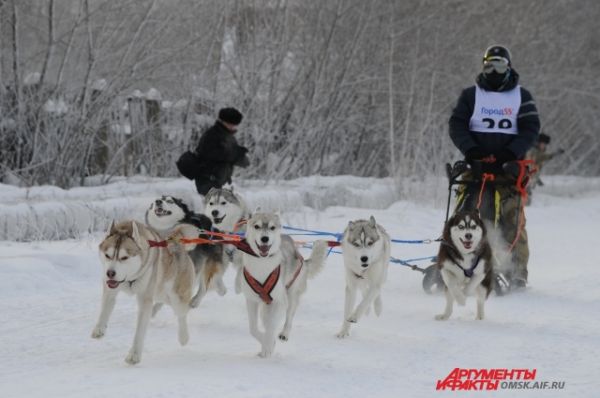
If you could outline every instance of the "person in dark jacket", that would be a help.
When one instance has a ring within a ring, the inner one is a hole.
[[[486,50],[483,57],[482,72],[476,77],[476,84],[463,90],[449,120],[449,134],[454,144],[464,155],[472,170],[464,179],[480,179],[481,173],[495,174],[495,181],[492,185],[496,191],[491,197],[500,197],[498,221],[505,239],[510,246],[514,241],[513,249],[511,253],[512,269],[508,276],[513,287],[525,287],[528,275],[527,266],[529,251],[521,206],[515,184],[514,161],[524,159],[527,152],[535,143],[540,129],[540,121],[535,102],[530,92],[519,85],[519,75],[513,67],[509,50],[503,46],[493,45]],[[464,192],[466,197],[471,197],[469,206],[473,207],[481,186],[465,189],[477,192]]]
[[[243,116],[236,108],[224,108],[219,111],[218,118],[214,125],[204,132],[201,137],[195,153],[199,160],[199,165],[198,172],[195,179],[195,184],[199,194],[204,195],[212,188],[221,188],[224,184],[232,182],[231,178],[234,170],[234,166],[245,167],[249,166],[249,161],[246,155],[248,151],[246,147],[239,145],[235,137],[237,126],[241,123]]]

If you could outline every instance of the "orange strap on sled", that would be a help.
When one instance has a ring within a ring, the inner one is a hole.
[[[485,186],[487,181],[494,181],[495,179],[495,175],[490,173],[483,173],[482,177],[482,181],[479,195],[477,205],[477,210],[479,210],[481,206],[483,197],[483,194],[485,190]]]
[[[531,180],[531,176],[539,170],[534,161],[530,159],[526,159],[524,160],[518,160],[517,162],[519,166],[519,174],[515,183],[515,190],[519,193],[521,200],[519,211],[519,220],[515,237],[509,249],[511,253],[513,249],[520,237],[525,225],[525,215],[524,208],[528,198],[527,186]]]

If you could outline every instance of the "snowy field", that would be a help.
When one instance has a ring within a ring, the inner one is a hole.
[[[600,262],[592,256],[599,244],[600,180],[546,176],[546,186],[536,192],[532,206],[527,209],[531,253],[530,284],[526,291],[503,297],[491,296],[486,305],[487,320],[475,322],[475,303],[471,297],[446,323],[432,320],[445,307],[442,295],[426,295],[421,288],[421,274],[393,263],[383,293],[383,315],[378,319],[372,314],[353,327],[351,337],[342,341],[334,337],[343,320],[344,276],[341,255],[331,254],[324,271],[310,283],[298,310],[289,343],[277,343],[275,357],[266,360],[257,357],[259,345],[249,334],[244,299],[233,293],[233,272],[226,273],[227,295],[221,298],[211,291],[198,308],[190,312],[190,344],[181,348],[176,339],[176,319],[167,307],[151,321],[141,363],[133,367],[124,363],[134,332],[136,307],[134,298],[120,295],[105,337],[100,341],[89,338],[100,308],[101,270],[96,250],[103,233],[93,232],[104,225],[112,202],[118,209],[117,218],[130,214],[140,217],[147,200],[162,189],[180,190],[190,195],[189,181],[177,180],[147,183],[122,181],[116,185],[64,191],[51,187],[26,190],[3,186],[0,195],[0,221],[5,234],[24,241],[23,230],[36,231],[23,220],[38,211],[38,218],[53,217],[58,231],[67,216],[56,215],[56,204],[63,207],[62,214],[77,214],[73,225],[89,220],[87,228],[70,227],[77,239],[33,242],[0,241],[0,397],[361,397],[501,396],[506,397],[597,397],[600,389],[598,351],[600,347]],[[365,180],[328,180],[327,186],[353,186],[335,195],[321,193],[331,188],[305,189],[318,183],[310,179],[275,187],[258,183],[242,187],[253,204],[263,204],[271,192],[272,206],[283,207],[286,225],[341,232],[349,220],[374,215],[395,239],[436,238],[440,233],[444,215],[443,186],[430,200],[398,201],[385,180]],[[537,369],[537,381],[566,382],[563,391],[534,390],[458,393],[436,391],[436,381],[443,379],[455,368],[496,369]],[[436,245],[394,245],[392,255],[404,259],[436,254]]]

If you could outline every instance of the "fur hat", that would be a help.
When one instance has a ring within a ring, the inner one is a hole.
[[[221,121],[234,125],[239,125],[243,119],[243,115],[236,109],[231,107],[229,108],[223,108],[219,110],[218,117]]]

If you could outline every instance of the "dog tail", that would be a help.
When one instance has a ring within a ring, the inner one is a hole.
[[[312,279],[322,270],[326,262],[328,246],[326,241],[322,240],[314,241],[311,257],[304,262],[307,267],[308,273],[308,277]]]

